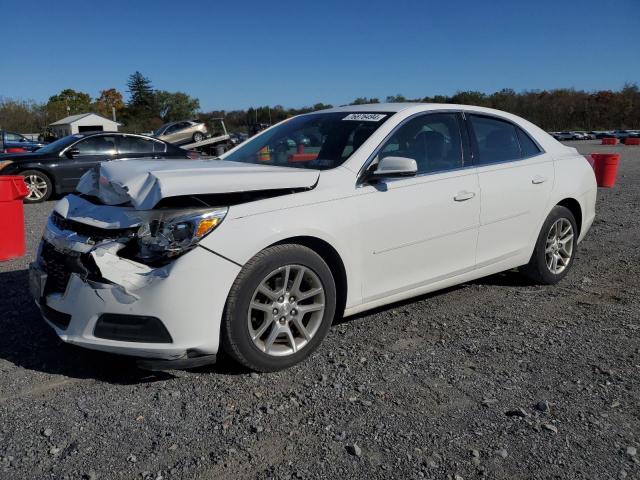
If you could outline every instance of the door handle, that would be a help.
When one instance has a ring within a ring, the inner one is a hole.
[[[532,179],[532,183],[535,184],[540,184],[544,183],[547,179],[547,177],[537,175]]]
[[[455,201],[460,202],[465,201],[471,199],[475,196],[475,192],[463,191],[457,194],[454,198]]]

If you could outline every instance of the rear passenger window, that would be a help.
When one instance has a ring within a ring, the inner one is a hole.
[[[517,127],[517,133],[522,153],[523,158],[534,156],[540,153],[541,151],[540,149],[530,137],[521,129]]]
[[[134,137],[125,135],[119,138],[119,152],[122,154],[153,154],[155,141],[140,137]]]
[[[479,156],[478,163],[485,164],[515,160],[522,158],[516,126],[509,122],[500,120],[492,117],[487,117],[475,115],[468,115],[477,144]]]

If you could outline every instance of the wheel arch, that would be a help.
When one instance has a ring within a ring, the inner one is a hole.
[[[41,166],[36,166],[34,167],[25,167],[21,168],[15,175],[21,175],[27,171],[37,171],[47,176],[47,177],[51,183],[52,187],[52,195],[56,194],[60,192],[60,187],[57,183],[56,176],[46,169]]]
[[[304,246],[312,250],[320,256],[327,264],[333,275],[336,286],[336,291],[337,295],[336,302],[336,317],[341,317],[344,312],[346,304],[348,284],[345,264],[337,250],[328,242],[317,237],[302,235],[286,238],[278,241],[268,246],[287,244],[296,244]]]
[[[576,221],[576,225],[578,230],[577,235],[579,238],[582,228],[582,221],[583,219],[582,208],[579,202],[575,199],[571,197],[567,197],[556,204],[556,206],[562,206],[570,210],[574,217]]]

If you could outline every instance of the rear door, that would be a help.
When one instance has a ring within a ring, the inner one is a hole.
[[[554,167],[552,157],[543,151],[523,129],[508,121],[498,117],[466,113],[467,123],[472,144],[474,148],[474,161],[477,167],[481,196],[481,209],[476,262],[479,268],[492,264],[516,258],[530,251],[537,236],[539,226],[547,212],[547,206],[554,179]]]
[[[95,135],[82,140],[71,146],[61,155],[60,166],[58,170],[60,175],[59,182],[62,188],[66,191],[70,191],[74,190],[81,176],[88,170],[102,162],[111,160],[117,157],[116,135]],[[76,152],[71,155],[71,151]]]

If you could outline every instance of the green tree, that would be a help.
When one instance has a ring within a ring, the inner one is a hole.
[[[58,120],[68,115],[87,113],[91,111],[91,96],[87,93],[76,91],[72,89],[64,89],[59,93],[50,97],[47,103],[46,107],[48,118],[52,121]]]
[[[376,104],[380,103],[379,99],[374,97],[370,98],[364,97],[358,97],[349,105],[355,105],[372,104]]]
[[[150,80],[137,71],[130,75],[127,84],[129,96],[126,108],[123,112],[123,116],[126,124],[126,130],[137,132],[148,130],[152,125],[152,119],[154,116],[154,91]]]
[[[154,94],[153,112],[165,122],[194,118],[200,107],[199,99],[191,97],[187,93],[179,92],[157,91]]]
[[[150,109],[153,104],[154,91],[152,85],[151,80],[138,71],[137,71],[130,75],[127,82],[128,92],[130,96],[128,103],[128,108],[137,108]]]
[[[452,103],[480,106],[489,106],[489,102],[487,98],[486,94],[476,91],[466,91],[462,92],[457,92],[451,99]]]
[[[389,103],[401,103],[406,102],[408,101],[406,97],[400,94],[396,94],[398,95],[391,95],[386,97],[386,102]]]
[[[0,130],[5,130],[24,133],[34,133],[42,131],[46,125],[46,117],[45,106],[32,101],[20,101],[0,97]]]

